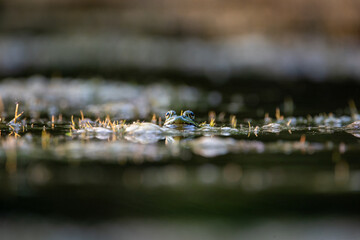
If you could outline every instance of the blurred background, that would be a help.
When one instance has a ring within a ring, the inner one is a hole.
[[[360,210],[358,204],[360,197],[359,132],[347,133],[336,129],[360,118],[356,106],[360,106],[360,0],[181,0],[1,0],[0,5],[0,164],[0,239],[219,239],[275,239],[359,239]],[[264,124],[264,116],[271,116],[275,122],[277,112],[295,124],[313,121],[312,128],[295,131],[265,131],[258,135],[219,133],[210,147],[198,136],[191,136],[179,145],[166,145],[164,139],[143,139],[102,136],[70,136],[69,129],[70,117],[80,118],[80,110],[91,119],[104,118],[150,121],[153,115],[162,117],[169,109],[192,109],[199,121],[206,121],[216,115],[218,125],[230,126],[230,116],[238,117],[238,128],[252,124]],[[6,124],[12,118],[17,101],[32,130],[14,135]],[[15,173],[9,172],[6,163],[10,159],[18,160]],[[296,145],[300,138],[307,142],[305,150]],[[43,134],[43,127],[50,135]],[[50,129],[54,122],[59,125]]]
[[[306,79],[317,81],[352,79],[358,81],[360,74],[360,51],[359,47],[360,27],[360,3],[355,0],[334,1],[320,0],[269,0],[242,1],[226,0],[173,0],[169,1],[161,0],[142,1],[112,0],[97,1],[93,0],[70,1],[66,0],[3,0],[0,5],[0,76],[19,76],[42,73],[46,74],[119,76],[128,73],[132,76],[151,73],[162,74],[180,73],[190,75],[199,75],[215,82],[226,81],[236,76],[250,74],[289,81],[295,79]]]

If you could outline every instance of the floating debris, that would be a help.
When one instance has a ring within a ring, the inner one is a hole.
[[[346,130],[360,130],[360,121],[356,121],[350,124],[345,127]]]
[[[269,124],[262,126],[261,129],[266,132],[277,133],[281,132],[285,127],[277,123],[269,123]]]
[[[125,126],[125,132],[129,134],[137,135],[144,134],[160,134],[164,133],[164,129],[157,125],[152,123],[134,123],[128,126]]]

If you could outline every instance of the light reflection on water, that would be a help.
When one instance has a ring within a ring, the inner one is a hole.
[[[358,226],[360,223],[358,219],[346,218],[332,218],[327,219],[323,218],[309,219],[289,219],[283,218],[265,219],[255,222],[252,220],[238,222],[206,220],[202,221],[185,219],[181,220],[167,219],[154,220],[150,221],[147,219],[127,219],[93,224],[79,224],[72,222],[66,222],[59,220],[38,219],[18,218],[4,221],[4,225],[0,226],[0,231],[5,239],[23,239],[25,235],[27,239],[97,239],[101,238],[108,239],[148,239],[152,240],[159,239],[170,239],[174,240],[187,239],[237,239],[241,238],[248,239],[292,239],[296,240],[305,239],[322,240],[320,239],[338,240],[336,239],[350,240],[357,239],[360,233]],[[23,231],[18,231],[19,227]]]
[[[295,129],[291,132],[271,133],[261,130],[257,134],[238,131],[226,136],[222,134],[223,128],[211,130],[211,133],[174,131],[167,132],[157,131],[143,132],[133,131],[126,133],[108,131],[102,132],[71,131],[64,135],[62,127],[55,127],[47,131],[32,130],[22,133],[17,137],[3,135],[0,149],[1,163],[4,167],[4,177],[15,175],[24,176],[29,182],[51,186],[55,182],[67,181],[68,176],[57,176],[58,168],[54,163],[59,163],[75,167],[77,172],[77,182],[87,185],[87,180],[93,173],[80,165],[92,163],[94,167],[112,165],[118,176],[107,175],[105,171],[100,174],[106,177],[93,181],[99,184],[111,183],[114,176],[116,184],[130,187],[134,182],[136,186],[151,187],[159,186],[188,188],[214,186],[221,187],[235,186],[243,191],[267,191],[280,188],[287,191],[297,188],[312,192],[347,192],[359,191],[360,187],[357,183],[360,169],[356,157],[360,150],[356,137],[343,131],[337,130],[337,134],[327,132],[309,133],[305,139],[306,131]]]

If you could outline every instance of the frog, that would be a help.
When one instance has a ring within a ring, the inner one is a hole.
[[[187,110],[182,113],[182,114],[178,116],[174,110],[169,110],[165,115],[165,121],[164,125],[165,127],[178,128],[182,128],[195,127],[195,128],[199,127],[199,124],[195,122],[195,115],[191,110]]]

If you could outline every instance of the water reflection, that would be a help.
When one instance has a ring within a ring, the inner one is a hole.
[[[140,132],[134,125],[129,134],[120,135],[112,132],[89,133],[85,132],[66,137],[52,135],[43,131],[41,135],[33,133],[17,139],[13,136],[3,137],[1,141],[0,154],[4,168],[9,176],[16,174],[22,176],[25,170],[28,179],[32,184],[39,185],[53,184],[53,176],[57,176],[56,181],[67,182],[71,180],[68,175],[58,177],[58,168],[53,167],[53,162],[86,164],[93,161],[97,167],[106,164],[116,164],[120,176],[108,175],[103,171],[103,181],[113,181],[120,178],[123,186],[186,186],[215,184],[222,187],[235,185],[246,191],[263,191],[267,189],[299,187],[315,192],[334,191],[355,191],[360,190],[356,183],[359,169],[353,163],[357,159],[351,156],[359,152],[358,143],[313,142],[301,137],[300,140],[290,141],[280,140],[267,142],[260,140],[268,135],[261,135],[255,140],[237,139],[233,137],[223,137],[220,130],[219,135],[201,136],[194,134],[187,135],[181,131],[173,132],[171,136],[165,136],[161,127],[155,129],[149,125],[151,131]],[[76,178],[79,183],[84,184],[81,179],[90,177],[93,173],[85,168],[77,167],[78,174]],[[100,179],[96,184],[103,184]],[[323,139],[330,139],[329,135]],[[346,161],[342,156],[346,154]],[[279,137],[273,134],[274,139]],[[282,133],[283,138],[287,133]],[[28,166],[27,162],[33,163]],[[289,136],[296,135],[296,132]]]

